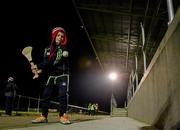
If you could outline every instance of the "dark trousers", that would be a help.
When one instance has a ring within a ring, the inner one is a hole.
[[[59,116],[62,116],[65,112],[66,114],[67,108],[67,95],[68,97],[67,92],[67,77],[65,76],[57,78],[50,78],[43,92],[42,99],[42,115],[46,117],[48,116],[48,110],[51,96],[52,96],[53,91],[57,91],[58,95],[57,98],[58,96],[59,104]]]
[[[12,114],[13,102],[13,98],[14,100],[13,96],[6,96],[5,107],[5,112],[7,115],[11,115]]]

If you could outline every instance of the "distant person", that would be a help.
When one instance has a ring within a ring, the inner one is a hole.
[[[91,105],[93,104],[89,103],[88,106],[87,110],[88,108],[88,115],[91,115]]]
[[[89,115],[95,115],[95,103],[92,103],[90,109],[91,113],[90,111],[91,114]]]
[[[99,106],[97,102],[95,105],[95,114],[97,114],[99,110]]]
[[[15,82],[13,77],[9,77],[6,82],[5,88],[4,93],[5,91],[4,95],[5,93],[5,114],[2,115],[4,116],[11,116],[12,114],[12,113],[14,102],[16,95],[17,90],[17,86]]]
[[[60,123],[66,124],[70,124],[69,116],[66,114],[67,110],[68,101],[66,100],[68,99],[67,95],[68,91],[67,92],[68,79],[67,74],[68,76],[68,59],[67,42],[67,38],[66,31],[61,27],[55,27],[52,31],[51,35],[52,37],[51,42],[49,46],[45,48],[44,53],[44,57],[42,62],[36,65],[32,64],[31,65],[32,73],[37,74],[38,74],[38,71],[42,72],[47,78],[42,97],[42,115],[38,117],[34,120],[32,120],[32,123],[47,123],[48,121],[48,110],[49,106],[50,98],[51,97],[53,92],[56,91],[58,92],[59,104],[59,119]],[[39,76],[35,77],[38,78]]]

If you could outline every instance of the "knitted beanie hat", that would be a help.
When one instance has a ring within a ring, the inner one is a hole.
[[[13,77],[9,77],[8,80],[8,82],[10,82],[14,81],[14,78]]]

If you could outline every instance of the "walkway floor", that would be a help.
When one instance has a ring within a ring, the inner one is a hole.
[[[131,118],[127,117],[106,117],[108,118],[98,120],[94,120],[75,123],[73,123],[69,125],[63,125],[59,123],[47,124],[42,125],[40,126],[36,126],[23,128],[13,129],[8,129],[11,130],[140,130],[141,127],[145,126],[149,126],[148,124],[140,122]]]

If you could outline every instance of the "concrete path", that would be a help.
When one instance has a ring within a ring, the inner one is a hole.
[[[42,126],[36,126],[24,128],[12,129],[8,129],[11,130],[140,130],[141,127],[145,126],[149,126],[149,125],[138,121],[131,118],[125,117],[110,117],[108,118],[107,118],[99,120],[85,121],[83,122],[73,123],[69,125],[63,125],[59,123],[49,124],[45,124]]]

